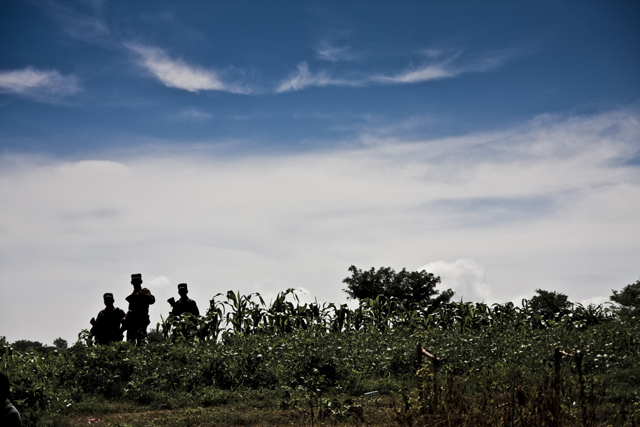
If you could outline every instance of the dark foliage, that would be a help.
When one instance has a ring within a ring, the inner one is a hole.
[[[68,346],[68,342],[62,338],[58,338],[54,340],[53,343],[56,348],[67,348]]]
[[[367,271],[363,271],[352,265],[349,269],[352,275],[344,279],[343,283],[347,284],[345,291],[351,299],[356,299],[362,302],[367,299],[374,299],[378,296],[397,299],[406,309],[415,304],[430,306],[434,308],[450,300],[454,293],[451,288],[441,293],[435,289],[441,278],[423,270],[410,272],[403,268],[400,272],[395,272],[391,267],[382,267],[377,270],[373,267]]]
[[[568,300],[568,296],[564,294],[552,291],[548,291],[537,289],[536,290],[537,295],[531,298],[529,302],[532,309],[539,314],[545,319],[559,319],[570,312],[570,310],[573,304]]]
[[[159,343],[164,341],[165,339],[163,333],[156,328],[151,328],[148,333],[147,340],[151,343]]]
[[[45,347],[43,344],[37,341],[23,340],[19,340],[12,343],[13,348],[17,351],[36,351],[40,352],[44,351]]]
[[[636,316],[640,315],[640,279],[632,284],[626,285],[620,292],[613,290],[613,294],[610,298],[610,300],[618,304],[618,312],[622,315]]]

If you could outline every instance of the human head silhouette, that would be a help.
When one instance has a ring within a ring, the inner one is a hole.
[[[10,388],[10,384],[8,378],[4,373],[0,373],[0,399],[2,402],[9,397]]]
[[[142,280],[142,275],[138,273],[139,274],[132,274],[131,277],[131,283],[133,286],[135,290],[139,290],[143,281]]]
[[[186,297],[186,296],[188,292],[187,284],[186,283],[182,283],[178,285],[178,292],[181,297]]]
[[[105,306],[110,308],[113,307],[114,303],[114,298],[112,293],[106,293],[103,295],[103,299]]]

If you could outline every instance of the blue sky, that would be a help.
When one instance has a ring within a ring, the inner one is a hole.
[[[572,301],[599,302],[638,277],[640,184],[640,5],[636,2],[445,2],[321,1],[218,2],[8,1],[0,3],[0,288],[0,335],[50,342],[59,335],[71,341],[101,307],[101,294],[113,291],[117,304],[125,308],[129,274],[140,272],[159,301],[151,309],[153,323],[170,311],[165,301],[185,281],[202,310],[213,295],[231,289],[271,296],[289,287],[302,287],[310,300],[345,302],[341,281],[352,263],[361,268],[386,266],[433,271],[462,298],[473,301],[518,301],[538,288],[565,292]]]

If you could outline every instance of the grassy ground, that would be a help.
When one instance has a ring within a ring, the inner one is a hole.
[[[549,417],[553,409],[542,401],[519,404],[515,398],[511,407],[509,394],[495,395],[481,404],[481,398],[462,395],[443,390],[446,394],[436,407],[430,405],[428,396],[418,397],[421,392],[414,389],[406,393],[377,394],[352,398],[342,395],[316,402],[312,418],[310,407],[301,402],[284,407],[282,401],[268,396],[257,396],[207,407],[196,406],[166,409],[97,400],[86,402],[84,407],[76,408],[72,414],[64,415],[43,416],[38,425],[68,427],[144,427],[249,426],[255,427],[278,426],[484,426],[488,427],[499,426],[539,427],[544,426],[567,427],[588,426],[595,427],[636,426],[640,407],[621,407],[600,408],[597,416],[583,420],[578,406],[560,408],[562,414],[556,419]],[[538,393],[538,399],[548,400],[552,393]]]
[[[93,412],[86,411],[83,415],[61,416],[41,421],[63,427],[107,426],[112,427],[185,426],[251,426],[255,427],[278,426],[301,426],[305,425],[326,426],[343,426],[366,425],[378,426],[399,425],[395,416],[397,400],[394,396],[383,396],[372,398],[360,398],[352,405],[343,405],[332,410],[327,407],[314,410],[314,416],[312,420],[309,408],[282,409],[278,401],[272,400],[259,400],[209,407],[172,409],[168,410],[156,409],[111,403],[106,403]]]

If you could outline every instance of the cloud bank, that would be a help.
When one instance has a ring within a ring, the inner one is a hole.
[[[2,155],[0,167],[0,324],[7,324],[23,312],[38,312],[52,320],[42,327],[25,324],[16,325],[8,339],[37,339],[48,342],[59,335],[71,341],[101,307],[103,292],[114,292],[117,305],[125,306],[124,297],[130,293],[129,274],[140,272],[157,297],[157,304],[151,307],[152,325],[168,312],[167,297],[176,296],[176,284],[189,282],[190,294],[204,311],[214,294],[232,289],[245,293],[259,292],[268,299],[287,288],[305,287],[319,301],[345,302],[342,280],[351,264],[361,268],[390,266],[396,269],[424,266],[443,276],[443,288],[453,287],[464,300],[507,301],[540,288],[566,293],[574,302],[605,296],[638,278],[637,261],[640,257],[640,171],[626,160],[636,155],[640,128],[638,112],[626,110],[586,117],[541,117],[522,127],[444,139],[405,142],[369,135],[351,148],[299,154],[220,156],[197,147],[173,156],[162,150],[127,156],[101,155],[99,160],[64,161]],[[57,298],[76,308],[62,313],[49,302]]]

